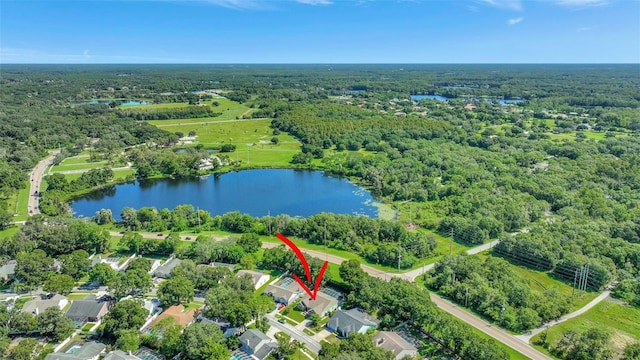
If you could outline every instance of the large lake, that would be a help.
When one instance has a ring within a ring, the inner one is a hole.
[[[181,204],[191,204],[215,215],[237,210],[258,217],[266,216],[269,211],[271,215],[282,214],[305,217],[322,212],[327,212],[374,217],[378,217],[378,208],[374,205],[376,201],[367,190],[352,183],[346,179],[329,176],[319,171],[304,171],[288,169],[261,169],[237,171],[217,176],[213,175],[197,179],[160,179],[117,185],[110,189],[98,191],[73,201],[71,205],[75,216],[91,217],[102,208],[110,209],[118,220],[123,207],[131,207],[136,209],[149,206],[172,209]]]

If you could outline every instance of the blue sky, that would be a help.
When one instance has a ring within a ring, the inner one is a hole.
[[[69,1],[47,0],[0,0],[0,62],[5,63],[640,63],[640,0],[277,0],[149,0],[139,1],[117,0],[83,0]]]

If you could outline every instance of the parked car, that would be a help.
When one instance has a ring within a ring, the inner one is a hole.
[[[158,238],[159,237],[165,236],[161,233],[157,234]]]

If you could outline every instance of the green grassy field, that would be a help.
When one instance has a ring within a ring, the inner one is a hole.
[[[612,337],[609,345],[611,349],[619,353],[623,350],[627,343],[640,340],[640,309],[632,307],[612,301],[605,300],[594,307],[585,313],[575,318],[566,321],[553,327],[549,328],[547,336],[547,343],[553,346],[561,339],[564,333],[570,330],[581,332],[589,328],[597,327],[606,329],[612,333]],[[532,344],[538,344],[540,337],[540,333],[532,338]],[[534,345],[539,350],[548,354],[548,349],[540,345]]]
[[[114,179],[126,178],[128,175],[132,175],[136,173],[135,169],[115,169],[117,170],[113,170],[114,174]],[[75,173],[71,174],[65,174],[65,178],[69,181],[72,181],[78,178],[83,174],[81,173]]]
[[[204,101],[205,106],[210,106],[214,100],[220,105],[211,107],[212,110],[216,112],[221,112],[222,114],[214,118],[184,119],[154,120],[148,122],[157,126],[165,126],[168,124],[188,122],[197,122],[217,120],[231,120],[236,119],[239,117],[248,117],[253,109],[243,104],[242,104],[222,97]],[[136,112],[152,112],[156,110],[165,110],[175,108],[180,108],[189,106],[188,103],[173,103],[169,104],[155,104],[131,106],[122,107],[124,109]]]
[[[27,184],[25,188],[20,190],[15,193],[9,198],[7,200],[9,213],[13,212],[16,216],[12,217],[12,221],[23,221],[27,219],[28,215],[28,202],[30,194],[30,184]]]
[[[537,271],[510,264],[510,268],[518,274],[520,278],[528,282],[531,288],[535,291],[543,292],[548,289],[557,289],[559,293],[564,296],[571,297],[573,292],[573,287],[566,283],[556,279],[548,272]],[[576,292],[574,300],[571,305],[571,311],[574,311],[582,307],[599,295],[599,293],[591,291],[589,292],[583,292],[579,294]],[[475,255],[485,258],[492,255],[485,251],[485,252]]]
[[[0,239],[11,237],[16,233],[18,232],[19,228],[19,226],[12,226],[0,231]]]
[[[255,167],[291,167],[290,162],[294,155],[300,151],[300,143],[291,135],[282,133],[278,136],[280,143],[275,145],[270,142],[273,135],[269,119],[258,119],[200,124],[183,124],[171,127],[171,131],[179,131],[186,134],[194,130],[197,135],[196,142],[210,148],[218,148],[224,144],[233,144],[237,146],[235,152],[223,154],[228,156],[233,160],[242,162],[240,168]]]

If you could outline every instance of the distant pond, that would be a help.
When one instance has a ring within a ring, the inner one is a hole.
[[[376,201],[368,191],[344,178],[329,176],[319,171],[307,171],[287,169],[258,169],[241,171],[192,179],[163,179],[139,181],[132,183],[119,185],[92,193],[72,201],[71,206],[75,217],[91,217],[102,208],[111,209],[115,218],[119,219],[123,207],[139,208],[152,206],[158,209],[166,208],[172,209],[181,204],[189,204],[208,211],[214,216],[237,210],[258,217],[266,216],[269,211],[271,215],[284,214],[307,217],[322,212],[327,212],[374,217],[378,216]]]
[[[411,100],[419,101],[424,99],[428,99],[435,100],[442,102],[449,100],[450,98],[444,96],[438,95],[410,95]],[[516,104],[521,103],[525,100],[519,99],[497,99],[483,98],[484,101],[489,102],[496,102],[501,105],[505,106],[509,104]],[[464,98],[460,98],[463,101],[478,101],[478,98]]]

